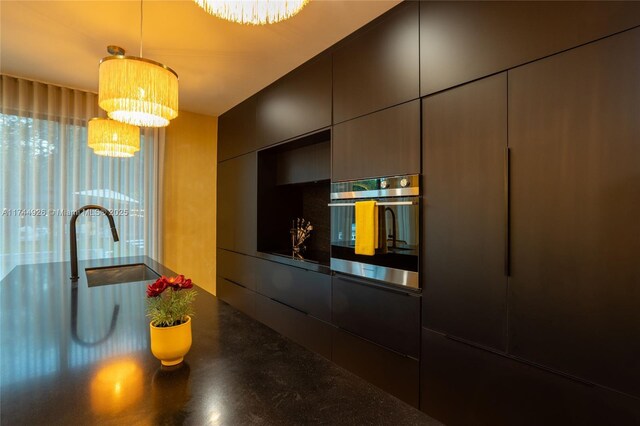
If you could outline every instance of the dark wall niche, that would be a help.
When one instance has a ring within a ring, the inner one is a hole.
[[[297,218],[304,218],[313,225],[313,231],[305,243],[307,248],[304,254],[305,260],[329,265],[330,227],[329,197],[331,170],[331,134],[329,129],[258,152],[258,224],[257,247],[260,252],[291,256],[291,242],[290,231],[293,221]]]

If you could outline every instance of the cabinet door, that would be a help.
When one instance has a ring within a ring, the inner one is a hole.
[[[251,256],[244,255],[221,249],[217,249],[217,275],[256,292],[256,283],[258,271],[258,264],[259,260]]]
[[[331,279],[329,275],[313,272],[290,266],[264,260],[258,260],[260,265],[260,272],[257,278],[257,289],[259,293],[316,317],[330,322],[331,314]]]
[[[257,181],[256,172],[257,168],[255,152],[218,163],[217,233],[217,246],[221,248],[246,254],[254,255],[256,250],[256,230],[257,226],[256,209],[256,191]]]
[[[331,359],[332,335],[332,331],[333,327],[328,323],[319,320],[279,302],[259,294],[255,294],[256,302],[256,319],[281,334],[328,359]]]
[[[378,287],[369,283],[365,280],[339,275],[335,275],[332,280],[332,320],[335,325],[357,335],[398,352],[418,359],[420,342],[420,296],[415,294],[389,288],[389,289]]]
[[[218,128],[218,161],[223,161],[255,150],[257,145],[256,142],[256,97],[253,96],[223,114],[219,117]]]
[[[505,271],[505,150],[507,146],[507,82],[506,73],[494,76],[423,99],[423,161],[424,215],[423,238],[425,245],[423,262],[425,266],[423,323],[426,327],[501,350],[505,349],[506,327],[506,300],[507,278]]]
[[[420,103],[418,99],[398,106],[339,124],[334,126],[332,148],[332,180],[336,181],[374,177],[420,173]]]
[[[339,329],[332,328],[332,359],[335,363],[411,405],[418,408],[419,400],[419,361],[410,357],[405,356]]]
[[[420,3],[420,51],[421,95],[426,95],[504,70],[640,25],[640,2],[626,1],[558,1],[549,2],[527,1],[492,1],[488,2],[468,1],[425,1]]]
[[[419,98],[419,23],[418,2],[410,1],[397,6],[356,37],[345,41],[334,53],[333,66],[333,122],[337,123],[413,99]]]
[[[640,398],[640,186],[640,29],[636,29],[509,71],[509,139],[512,150],[512,271],[509,288],[510,353],[534,362]]]
[[[242,286],[218,276],[216,280],[217,282],[217,297],[242,312],[252,317],[256,317],[256,293]]]
[[[326,54],[303,65],[266,88],[257,95],[257,133],[260,147],[283,141],[331,125],[331,94],[332,89],[331,68],[331,56]]]

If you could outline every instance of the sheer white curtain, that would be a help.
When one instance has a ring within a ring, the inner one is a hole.
[[[97,107],[97,94],[26,80],[0,74],[0,190],[0,279],[7,275],[15,265],[69,260],[69,221],[73,210],[87,204],[97,204],[112,210],[120,238],[120,243],[114,243],[105,217],[101,214],[93,216],[81,216],[77,221],[79,259],[143,255],[158,259],[161,252],[160,228],[161,224],[162,165],[164,149],[164,130],[147,129],[142,132],[141,149],[134,157],[121,159],[97,156],[87,145],[87,120],[105,114]]]

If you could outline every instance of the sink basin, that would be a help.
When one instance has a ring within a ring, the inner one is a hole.
[[[106,267],[85,268],[89,288],[90,287],[123,283],[142,282],[152,282],[161,276],[144,264],[139,264],[121,265]]]

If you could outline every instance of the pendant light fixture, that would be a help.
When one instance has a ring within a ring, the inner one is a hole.
[[[103,156],[116,157],[133,157],[135,153],[140,150],[140,128],[138,127],[106,118],[94,118],[88,121],[88,146],[93,149],[95,154]]]
[[[219,18],[234,22],[245,24],[262,25],[276,23],[287,19],[297,14],[308,4],[310,0],[195,0],[195,2],[207,12]]]
[[[99,106],[106,111],[110,118],[124,123],[146,127],[166,127],[178,114],[178,74],[166,65],[142,57],[143,6],[141,0],[140,17],[140,57],[126,56],[124,49],[116,46],[108,46],[108,52],[112,55],[101,59],[99,69]]]

